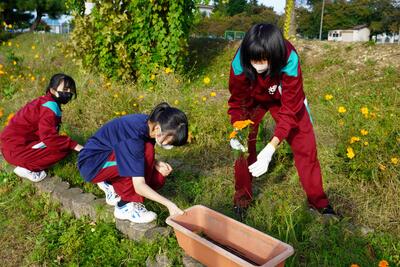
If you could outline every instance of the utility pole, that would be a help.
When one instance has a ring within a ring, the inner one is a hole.
[[[319,40],[323,39],[322,38],[322,30],[323,20],[324,8],[325,0],[322,0],[322,4],[321,15],[320,25]]]

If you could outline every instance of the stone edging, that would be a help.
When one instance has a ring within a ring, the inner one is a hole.
[[[123,220],[115,219],[113,213],[114,207],[106,204],[105,198],[97,198],[91,193],[85,193],[81,188],[75,187],[70,187],[70,184],[58,177],[46,177],[43,181],[32,184],[36,189],[39,194],[49,194],[52,199],[60,203],[63,210],[73,215],[78,219],[86,216],[95,222],[101,221],[110,222],[115,222],[116,228],[130,239],[137,241],[144,239],[149,240],[154,240],[160,236],[168,236],[172,233],[171,228],[158,226],[154,223],[144,224],[138,224]],[[156,256],[155,261],[148,259],[145,266],[152,267],[164,267],[171,266],[171,262],[164,253]],[[185,254],[183,258],[183,265],[187,267],[197,267],[204,266]],[[8,172],[12,172],[12,167],[6,163],[0,154],[0,170],[4,170]]]

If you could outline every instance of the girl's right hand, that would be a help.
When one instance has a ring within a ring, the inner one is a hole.
[[[174,204],[170,204],[172,205],[168,206],[168,211],[169,209],[170,216],[179,215],[185,214],[184,213],[184,211],[179,208]]]

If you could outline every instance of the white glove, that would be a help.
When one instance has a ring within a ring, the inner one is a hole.
[[[275,148],[272,144],[268,143],[266,147],[257,155],[257,161],[251,165],[249,166],[249,170],[254,177],[258,177],[267,172],[269,164],[276,149]]]
[[[242,145],[238,139],[234,138],[233,137],[230,141],[230,146],[235,150],[239,150],[243,152],[246,152],[246,148]]]

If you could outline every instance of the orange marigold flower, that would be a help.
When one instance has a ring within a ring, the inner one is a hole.
[[[244,128],[245,128],[251,124],[254,124],[254,122],[250,120],[246,120],[242,121],[238,121],[234,122],[233,127],[239,130],[243,129]]]
[[[236,131],[232,131],[229,136],[230,139],[235,138],[238,132]]]
[[[349,267],[361,267],[357,264],[351,264],[351,266]]]
[[[381,267],[389,267],[389,263],[385,260],[382,260],[380,261],[378,266]]]

